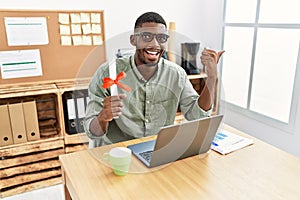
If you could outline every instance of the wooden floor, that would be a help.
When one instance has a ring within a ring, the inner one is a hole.
[[[2,200],[64,200],[63,185],[61,184],[52,186],[42,189],[40,189],[16,195],[3,198],[0,198]]]

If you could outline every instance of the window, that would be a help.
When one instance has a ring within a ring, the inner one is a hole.
[[[291,128],[295,120],[295,113],[299,87],[296,77],[300,70],[296,71],[300,66],[300,14],[299,10],[300,4],[300,0],[287,0],[283,1],[275,0],[225,0],[223,47],[226,51],[223,58],[221,74],[222,82],[224,90],[221,95],[221,100],[227,102],[230,108],[256,118],[272,125],[287,128]]]

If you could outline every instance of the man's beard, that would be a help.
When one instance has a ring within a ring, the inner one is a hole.
[[[139,59],[141,63],[143,63],[144,66],[150,67],[157,66],[161,57],[158,57],[160,58],[156,61],[150,62],[146,62],[145,58],[143,56],[144,51],[143,50],[139,50],[138,56],[138,60]]]

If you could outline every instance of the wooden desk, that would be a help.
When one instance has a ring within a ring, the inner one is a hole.
[[[198,199],[212,200],[225,199],[236,200],[246,199],[265,200],[269,199],[274,200],[278,199],[287,200],[300,199],[300,159],[282,151],[257,139],[254,139],[255,144],[227,155],[223,156],[211,150],[205,157],[195,156],[153,169],[146,169],[133,155],[133,160],[129,174],[121,177],[115,176],[107,164],[100,159],[103,152],[107,151],[113,146],[108,146],[92,149],[85,150],[60,156],[64,179],[66,199],[70,199],[70,195],[74,200],[81,199],[85,200],[112,199]],[[245,134],[225,125],[225,129],[245,136]],[[113,145],[125,146],[137,141],[133,140]]]

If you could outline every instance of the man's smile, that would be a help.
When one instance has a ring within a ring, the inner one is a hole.
[[[158,60],[160,53],[161,53],[161,49],[146,49],[143,51],[147,54],[145,56],[150,60]]]

